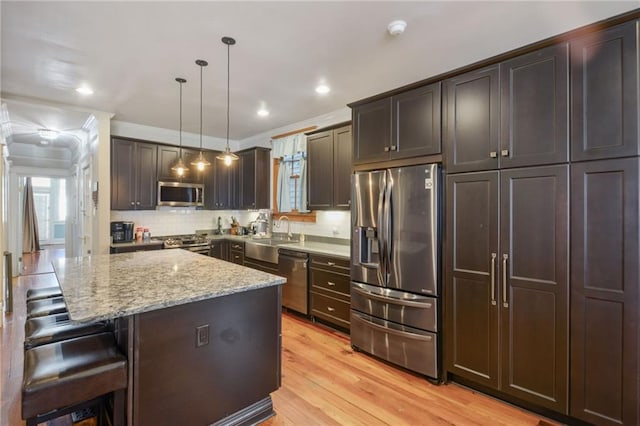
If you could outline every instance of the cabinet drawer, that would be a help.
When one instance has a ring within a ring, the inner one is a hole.
[[[334,272],[342,273],[348,275],[350,274],[350,261],[346,259],[342,259],[326,256],[311,255],[311,268],[320,268]]]
[[[237,251],[244,253],[244,243],[230,242],[230,250]]]
[[[230,250],[230,252],[229,261],[237,264],[244,265],[244,256],[243,252],[239,251]]]
[[[324,270],[316,269],[311,269],[311,287],[317,287],[328,290],[341,293],[347,296],[350,296],[350,277],[346,275],[332,273]]]
[[[313,292],[311,292],[311,315],[315,316],[341,326],[349,328],[350,307],[350,303]]]

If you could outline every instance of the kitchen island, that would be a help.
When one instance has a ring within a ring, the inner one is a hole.
[[[280,351],[281,347],[280,314],[280,285],[285,282],[284,278],[182,250],[161,250],[157,251],[58,259],[52,262],[72,321],[81,322],[113,320],[119,344],[129,359],[129,378],[126,400],[122,402],[128,425],[194,425],[255,423],[274,415],[270,394],[280,386]]]

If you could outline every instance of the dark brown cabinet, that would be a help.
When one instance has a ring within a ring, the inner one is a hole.
[[[448,173],[561,163],[569,160],[568,89],[568,44],[558,44],[516,57],[500,64],[454,77],[446,81],[444,87],[445,97],[444,106],[446,117],[444,127],[446,169]]]
[[[353,163],[357,164],[431,155],[441,153],[441,82],[431,84],[386,98],[353,107]]]
[[[447,176],[446,287],[446,368],[451,373],[536,405],[563,413],[568,411],[568,358],[568,165],[562,165],[454,175]]]
[[[217,258],[223,260],[229,260],[229,241],[222,239],[218,240],[214,240],[210,241],[209,256]]]
[[[269,208],[269,186],[271,181],[270,176],[270,150],[265,148],[253,148],[253,149],[236,152],[239,157],[238,166],[239,192],[239,203],[238,208],[243,209],[262,209]]]
[[[639,158],[631,158],[571,164],[571,363],[571,416],[596,425],[635,425],[640,422],[638,400],[638,378],[640,374],[639,355],[639,280],[638,261],[640,255],[638,235],[639,195]]]
[[[159,181],[176,181],[194,183],[201,183],[208,170],[200,172],[190,163],[199,156],[199,151],[187,148],[180,148],[176,146],[162,145],[158,145],[158,158],[157,162],[158,166],[157,176]],[[182,178],[178,177],[175,172],[170,169],[178,162],[180,155],[182,151],[182,160],[189,170]]]
[[[638,35],[637,22],[633,21],[587,35],[571,42],[572,68],[571,72],[572,116],[571,159],[576,161],[640,155],[640,147],[638,139]]]
[[[351,125],[323,131],[309,135],[307,140],[308,162],[308,210],[350,209],[350,186],[351,166],[352,138]]]
[[[111,210],[151,210],[156,208],[157,181],[156,176],[156,160],[157,146],[153,144],[118,138],[113,138],[111,146]]]
[[[228,261],[241,265],[244,265],[244,243],[232,241],[228,245]]]
[[[447,173],[494,169],[498,167],[499,127],[499,112],[500,108],[499,93],[499,66],[492,66],[484,69],[477,70],[446,80],[444,84],[444,94],[443,109],[445,114],[444,127],[443,131],[445,144],[444,154]]]
[[[567,162],[569,158],[568,93],[568,45],[564,43],[535,51],[504,62],[500,64],[501,92],[501,129],[499,163],[501,168],[562,163]]]
[[[313,254],[310,257],[310,302],[312,319],[320,319],[348,330],[350,326],[350,264],[349,260]]]

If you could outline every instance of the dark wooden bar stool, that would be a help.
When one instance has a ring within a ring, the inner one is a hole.
[[[53,286],[51,287],[32,289],[27,290],[26,297],[27,302],[55,297],[61,297],[62,293],[59,286]]]
[[[43,316],[56,314],[61,313],[66,313],[67,311],[66,305],[62,297],[55,297],[53,298],[43,299],[27,302],[27,318],[33,318]]]
[[[24,346],[25,350],[41,345],[60,341],[109,331],[107,324],[104,322],[100,322],[84,324],[75,324],[70,321],[67,313],[32,318],[25,321],[25,335]]]
[[[113,392],[124,390],[127,385],[127,359],[119,351],[112,333],[103,333],[42,345],[25,351],[22,393],[22,416],[28,426],[33,426],[88,406],[97,404]]]

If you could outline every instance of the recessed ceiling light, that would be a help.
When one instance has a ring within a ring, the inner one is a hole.
[[[263,108],[262,108],[257,111],[258,116],[265,117],[269,115],[269,111],[267,109]]]
[[[395,20],[388,24],[387,29],[389,33],[390,34],[394,36],[400,35],[401,34],[405,31],[407,24],[405,21],[401,20]]]
[[[320,94],[325,94],[330,92],[330,89],[328,85],[324,84],[321,84],[316,87],[315,91]]]
[[[94,92],[90,87],[86,86],[82,86],[77,88],[76,87],[76,92],[77,92],[84,95],[92,95]]]

